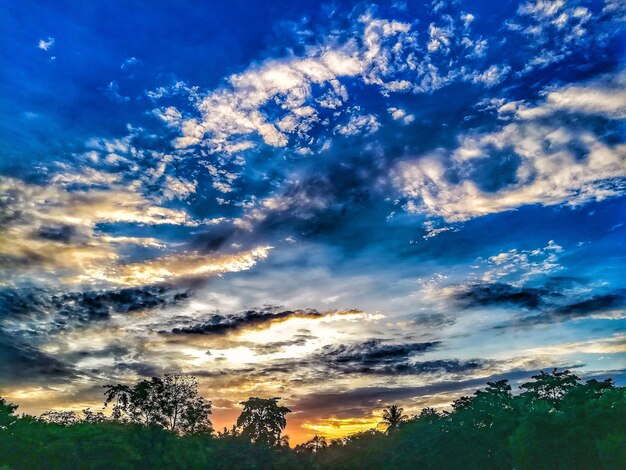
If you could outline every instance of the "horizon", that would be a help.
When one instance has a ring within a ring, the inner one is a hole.
[[[510,378],[514,390],[540,370],[569,369],[584,379],[613,377],[618,386],[626,385],[626,221],[626,128],[625,7],[613,0],[569,2],[544,0],[473,4],[436,0],[432,2],[266,2],[191,2],[147,6],[139,1],[78,5],[71,2],[2,2],[2,55],[0,148],[0,395],[28,414],[102,406],[102,386],[179,372],[198,377],[200,395],[212,401],[214,429],[230,428],[248,397],[278,397],[289,409],[286,432],[292,446],[319,434],[332,439],[377,426],[382,408],[397,403],[410,415],[428,407],[444,410],[459,396],[471,394],[489,381]]]

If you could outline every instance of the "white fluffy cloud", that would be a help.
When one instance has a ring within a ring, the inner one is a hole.
[[[380,124],[375,116],[371,114],[352,114],[347,123],[339,125],[335,128],[335,132],[342,135],[349,136],[360,134],[368,135],[376,132],[380,128]]]
[[[545,247],[529,250],[512,249],[489,257],[485,260],[478,260],[486,268],[481,277],[482,282],[491,282],[505,280],[513,285],[521,285],[530,278],[538,275],[547,274],[562,268],[558,262],[559,255],[563,252],[563,248],[557,244],[551,239]]]
[[[511,210],[526,204],[556,205],[563,204],[576,205],[617,195],[626,190],[626,145],[604,143],[591,129],[572,119],[571,114],[559,115],[554,111],[568,111],[572,113],[592,113],[609,118],[614,117],[619,106],[607,103],[604,92],[585,87],[585,96],[577,98],[571,87],[551,92],[543,103],[533,107],[524,107],[510,123],[495,131],[477,135],[462,135],[459,147],[449,153],[437,152],[414,159],[406,160],[397,165],[394,179],[397,186],[408,199],[407,210],[444,218],[447,222],[459,222],[484,215]],[[492,191],[484,190],[473,175],[481,165],[497,165],[503,153],[515,156],[520,160],[514,174],[514,181]],[[450,169],[458,175],[457,182],[449,178]],[[541,119],[550,113],[550,120]]]
[[[309,131],[317,125],[332,125],[338,134],[354,135],[355,126],[341,124],[341,116],[350,109],[341,110],[350,98],[343,80],[354,78],[378,88],[382,94],[431,92],[456,80],[491,86],[500,82],[511,69],[505,65],[492,65],[478,71],[461,65],[461,60],[482,56],[487,46],[486,40],[472,35],[470,30],[473,16],[462,12],[456,20],[447,14],[429,26],[429,40],[421,39],[413,24],[377,18],[369,12],[359,17],[353,28],[338,37],[320,38],[321,46],[309,48],[304,56],[267,60],[229,77],[225,86],[200,96],[195,89],[195,116],[184,118],[181,112],[173,107],[158,108],[154,113],[170,125],[180,129],[181,135],[174,140],[174,146],[181,149],[200,144],[211,153],[234,154],[255,147],[259,139],[267,146],[308,149],[312,142]],[[351,116],[350,120],[369,120],[360,127],[370,134],[376,130],[374,115],[365,113],[360,117]],[[154,99],[177,93],[182,85],[176,84],[177,90],[160,89],[148,95]],[[323,119],[318,114],[327,109],[337,110],[332,117]],[[412,119],[406,116],[405,124]]]
[[[503,115],[513,112],[519,119],[531,119],[543,116],[548,116],[556,111],[602,116],[612,119],[626,119],[626,72],[622,72],[614,76],[607,76],[585,85],[570,85],[545,93],[545,102],[538,106],[526,106],[522,103],[514,102],[503,104],[499,110]]]
[[[55,42],[55,38],[49,37],[47,39],[43,39],[39,40],[38,44],[38,48],[42,50],[47,51],[54,46]]]
[[[341,101],[340,97],[345,96],[345,92],[336,81],[337,77],[358,75],[362,70],[361,61],[347,50],[327,50],[315,57],[278,61],[269,61],[257,67],[252,68],[241,74],[230,76],[230,87],[212,92],[197,105],[202,119],[188,119],[182,122],[181,130],[183,135],[175,140],[174,145],[180,148],[204,142],[210,150],[231,153],[249,148],[252,144],[250,140],[258,134],[267,145],[284,148],[288,142],[288,134],[297,130],[302,122],[315,120],[314,111],[305,103],[312,96],[312,85],[327,86],[333,98]],[[261,109],[271,101],[278,105],[282,111],[279,119],[272,119]]]

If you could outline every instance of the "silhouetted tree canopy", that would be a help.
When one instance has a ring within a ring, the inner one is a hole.
[[[398,429],[401,423],[407,420],[408,416],[404,415],[404,409],[395,404],[389,406],[383,410],[382,420],[380,424],[387,426],[386,431],[388,434]]]
[[[162,379],[155,377],[149,380],[143,380],[132,386],[122,384],[105,386],[105,407],[112,403],[112,418],[117,421],[150,426],[156,426],[182,434],[205,433],[211,434],[212,427],[209,417],[211,413],[211,402],[198,395],[198,383],[195,377],[178,374],[168,374]]]
[[[182,375],[142,381],[132,386],[117,385],[106,387],[106,402],[113,405],[113,417],[87,409],[80,415],[70,411],[47,412],[39,417],[17,414],[18,407],[0,398],[0,469],[219,469],[513,469],[587,469],[620,470],[626,467],[626,387],[616,387],[611,379],[582,381],[569,371],[554,371],[537,374],[515,394],[507,380],[487,383],[486,388],[455,400],[449,412],[427,408],[405,420],[401,407],[392,405],[383,410],[381,417],[386,424],[396,423],[394,432],[384,433],[372,429],[329,442],[322,436],[316,436],[292,450],[285,446],[284,430],[289,409],[278,404],[279,398],[251,398],[243,403],[244,409],[235,426],[213,436],[208,418],[210,402],[198,396],[195,379]]]
[[[238,427],[242,429],[242,435],[248,438],[253,442],[267,445],[271,447],[282,445],[285,441],[281,441],[281,435],[286,426],[286,414],[292,411],[286,407],[278,405],[279,397],[264,399],[255,397],[251,397],[246,401],[241,403],[244,408],[236,423]]]

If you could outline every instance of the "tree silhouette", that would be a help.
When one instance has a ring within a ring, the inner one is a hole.
[[[409,417],[403,414],[404,409],[394,404],[389,406],[383,410],[382,420],[379,424],[387,426],[386,432],[390,433],[397,429],[401,423],[407,420]]]
[[[537,375],[531,377],[535,381],[524,383],[519,387],[526,391],[522,393],[522,396],[528,398],[532,401],[537,400],[543,400],[558,409],[559,403],[566,394],[572,389],[578,385],[580,378],[575,375],[568,370],[560,371],[554,369],[550,374],[542,371]]]
[[[483,469],[502,469],[506,468],[552,470],[587,468],[602,470],[622,469],[626,460],[626,388],[616,386],[611,379],[582,382],[569,371],[539,373],[522,386],[523,394],[513,395],[508,380],[488,382],[485,388],[455,401],[451,410],[442,412],[427,407],[417,416],[407,421],[399,406],[388,406],[384,424],[401,423],[388,435],[373,429],[334,440],[328,445],[323,437],[317,436],[291,450],[285,434],[287,408],[279,405],[278,398],[249,398],[237,422],[239,426],[214,435],[208,433],[210,402],[196,395],[192,380],[178,378],[145,380],[131,385],[108,386],[111,402],[119,407],[119,419],[110,419],[99,412],[83,410],[84,419],[70,411],[44,413],[41,418],[16,414],[17,406],[0,398],[0,469],[59,469],[76,468],[133,470],[146,468],[161,470],[213,468],[217,470],[232,470],[253,468],[310,470],[343,469],[425,468],[435,470],[478,468]],[[149,427],[145,423],[161,423]]]
[[[442,417],[436,409],[431,407],[427,407],[422,409],[420,413],[415,419],[430,422],[436,421]]]
[[[303,450],[307,453],[315,454],[319,452],[328,447],[328,444],[326,438],[317,434],[315,434],[313,438],[306,442],[298,446],[298,450]]]
[[[8,402],[4,399],[0,397],[0,430],[6,429],[17,421],[17,418],[14,414],[18,407],[19,406]]]
[[[69,426],[77,424],[81,421],[80,420],[74,411],[46,411],[40,415],[40,419],[47,423],[51,424],[55,424],[63,426]]]
[[[253,442],[265,444],[271,447],[275,447],[281,445],[281,434],[286,426],[286,416],[291,410],[286,407],[278,405],[279,397],[264,399],[255,397],[251,397],[246,401],[240,403],[245,407],[237,420],[237,427],[242,428],[242,434]]]
[[[107,421],[107,417],[101,412],[94,412],[89,409],[91,408],[87,408],[83,410],[83,416],[82,423],[102,423]]]
[[[212,413],[211,408],[211,402],[201,397],[196,397],[186,401],[180,412],[179,428],[185,434],[211,434],[213,431],[212,424],[208,417]]]
[[[142,380],[132,387],[122,384],[105,386],[105,408],[109,403],[114,402],[112,415],[113,419],[119,422],[126,422],[159,427],[179,433],[212,433],[212,427],[209,417],[211,413],[211,402],[198,395],[197,387],[198,383],[195,377],[178,374],[168,374],[162,379],[154,377],[149,380]]]

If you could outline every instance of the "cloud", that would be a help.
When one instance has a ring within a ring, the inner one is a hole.
[[[173,144],[180,148],[204,142],[211,152],[219,151],[228,152],[241,151],[253,144],[248,140],[257,134],[268,146],[283,147],[288,143],[288,133],[294,132],[305,122],[315,118],[312,108],[305,106],[306,99],[310,97],[313,84],[328,87],[327,91],[333,99],[342,100],[345,93],[336,80],[337,76],[358,74],[362,69],[361,63],[346,50],[328,50],[315,57],[278,61],[274,60],[252,68],[241,74],[231,76],[229,82],[232,88],[227,88],[213,92],[199,102],[198,109],[202,115],[202,119],[188,119],[182,122],[181,129],[183,136],[176,139]],[[260,109],[275,97],[283,111],[280,118],[282,125],[278,121],[272,121]]]
[[[127,264],[118,264],[108,267],[101,267],[87,271],[76,279],[82,281],[88,280],[105,281],[114,284],[129,285],[134,286],[156,284],[184,278],[197,278],[218,275],[229,272],[237,272],[250,269],[260,260],[267,258],[272,247],[268,246],[259,246],[249,250],[230,254],[224,254],[208,255],[196,252],[186,252],[169,255],[150,260]]]
[[[126,314],[162,308],[184,302],[190,296],[188,291],[167,286],[143,286],[145,287],[110,290],[99,290],[80,292],[59,292],[44,288],[0,289],[0,321],[12,331],[26,328],[32,333],[36,331],[42,335],[48,335],[55,331],[110,319],[112,314]]]
[[[498,84],[504,80],[511,70],[511,66],[504,66],[492,65],[486,70],[481,73],[476,71],[471,77],[472,83],[481,83],[488,87],[492,87]]]
[[[336,133],[347,136],[352,136],[360,134],[369,135],[377,132],[380,127],[380,124],[374,115],[368,114],[364,115],[352,114],[347,123],[342,125],[338,125],[335,129]]]
[[[46,384],[66,382],[77,378],[77,374],[73,367],[51,356],[7,333],[0,327],[0,380],[4,386],[29,385],[36,383]]]
[[[622,289],[591,295],[584,289],[572,288],[570,279],[551,278],[543,287],[515,286],[502,283],[488,283],[464,285],[449,289],[451,298],[456,302],[456,306],[465,309],[504,307],[516,310],[520,312],[535,311],[536,313],[520,315],[516,318],[498,325],[494,328],[499,329],[533,326],[541,324],[560,323],[585,318],[622,319],[626,313],[626,291]],[[574,279],[574,285],[580,284],[580,280]]]
[[[92,170],[81,173],[56,174],[49,185],[30,184],[14,178],[0,178],[0,205],[4,211],[0,226],[3,242],[0,246],[0,257],[12,266],[11,270],[2,269],[5,282],[11,279],[18,281],[29,274],[41,277],[45,274],[71,278],[75,275],[95,279],[99,271],[108,269],[119,261],[118,246],[130,245],[160,247],[165,243],[152,238],[113,236],[100,232],[97,228],[102,224],[130,223],[152,225],[172,225],[195,226],[196,222],[183,210],[167,208],[156,204],[141,193],[137,185],[123,186],[119,176],[109,173]]]
[[[409,124],[415,120],[415,116],[413,114],[409,114],[402,108],[391,107],[387,109],[387,110],[393,119],[400,122],[405,125]]]
[[[328,344],[310,353],[300,356],[285,355],[284,347],[295,346],[305,346],[309,341],[321,339],[295,335],[291,340],[277,343],[273,342],[256,346],[242,343],[238,346],[249,347],[257,354],[279,354],[279,356],[267,360],[255,367],[240,367],[201,372],[193,371],[204,376],[229,378],[236,381],[248,380],[252,381],[267,377],[279,382],[284,380],[310,385],[318,383],[320,379],[335,380],[351,377],[355,380],[376,376],[385,377],[394,377],[426,375],[430,377],[468,372],[478,370],[487,366],[488,361],[475,359],[471,360],[443,359],[420,361],[413,360],[415,356],[434,351],[440,343],[436,342],[394,344],[378,339],[370,339],[347,344]]]
[[[544,289],[524,287],[515,287],[507,284],[497,283],[492,284],[476,284],[468,286],[461,291],[455,294],[454,298],[462,308],[471,308],[495,306],[508,306],[514,308],[537,309],[544,305],[545,297],[550,293]]]
[[[398,344],[387,344],[379,339],[372,339],[366,341],[347,345],[343,344],[335,344],[326,346],[318,353],[316,357],[323,359],[329,364],[335,365],[346,364],[356,364],[366,366],[383,364],[396,361],[399,359],[406,359],[416,353],[420,353],[435,348],[440,343],[436,342]]]
[[[532,46],[534,57],[529,58],[525,67],[525,71],[529,71],[535,68],[542,68],[559,61],[594,43],[602,43],[606,38],[605,27],[610,31],[611,17],[605,18],[601,13],[594,17],[591,10],[586,6],[561,0],[532,0],[523,4],[518,8],[516,17],[505,22],[508,30],[521,34]],[[528,44],[522,46],[528,48]]]
[[[496,328],[522,327],[535,325],[557,323],[586,318],[598,318],[621,319],[626,318],[626,290],[623,289],[603,294],[597,294],[587,298],[569,303],[560,305],[553,305],[548,309],[538,314],[521,318],[513,322],[499,326]]]
[[[364,316],[363,312],[356,310],[334,311],[321,312],[313,309],[303,310],[292,310],[278,311],[275,309],[255,310],[248,310],[240,313],[229,315],[220,315],[216,314],[210,315],[205,322],[191,326],[180,327],[172,329],[171,333],[175,335],[223,335],[234,332],[251,329],[267,328],[273,324],[287,321],[294,318],[315,319],[324,319],[345,316],[345,317]],[[271,346],[274,347],[284,347],[286,344]]]
[[[415,315],[409,323],[412,326],[420,328],[440,329],[447,326],[451,325],[455,323],[455,319],[449,317],[443,314],[439,313],[424,313]]]
[[[503,104],[498,110],[501,116],[506,118],[512,113],[519,119],[534,119],[542,117],[548,117],[556,113],[576,113],[586,115],[595,115],[611,119],[624,119],[626,115],[626,72],[622,70],[614,75],[606,75],[585,84],[572,84],[544,92],[544,102],[535,106],[528,106],[521,102],[516,101]]]
[[[46,39],[40,39],[38,43],[38,48],[42,50],[47,51],[53,47],[55,43],[55,38],[49,37]]]
[[[524,205],[534,204],[549,205],[565,204],[574,206],[623,194],[626,184],[626,145],[603,142],[595,133],[592,126],[581,121],[573,121],[571,117],[552,114],[549,120],[538,117],[534,119],[517,119],[498,130],[476,135],[460,136],[460,146],[450,152],[435,152],[416,159],[407,159],[397,164],[394,176],[395,184],[408,200],[406,207],[408,211],[442,218],[448,222],[460,222],[489,214],[512,210]],[[500,168],[499,175],[500,181],[480,176],[481,172],[508,161],[509,167]],[[572,113],[581,107],[568,106]]]
[[[288,220],[314,220],[319,214],[333,208],[330,206],[338,199],[332,194],[338,190],[332,187],[332,183],[325,177],[314,177],[297,180],[285,184],[282,191],[249,204],[244,210],[242,216],[234,220],[235,225],[240,228],[251,230],[261,225],[268,227],[282,223]]]
[[[476,62],[477,69],[461,63],[474,61],[483,55],[488,42],[471,34],[472,22],[466,13],[455,19],[447,13],[428,26],[429,41],[425,45],[419,40],[417,24],[378,18],[369,10],[363,14],[342,34],[319,38],[318,46],[308,47],[303,55],[266,60],[228,78],[226,85],[194,99],[192,117],[183,118],[181,111],[171,106],[156,111],[167,123],[179,129],[181,134],[172,144],[179,149],[199,145],[211,153],[235,154],[256,147],[259,140],[268,147],[307,149],[312,144],[322,144],[313,137],[330,124],[339,135],[374,134],[380,125],[373,113],[352,114],[349,107],[341,110],[349,99],[347,84],[355,79],[374,87],[385,96],[394,93],[429,93],[455,81],[462,81],[493,86],[501,81],[512,68],[504,64],[492,64],[485,68]],[[152,96],[157,99],[177,92],[164,89]],[[344,114],[350,115],[347,123],[340,122]],[[408,115],[404,122],[410,122]]]
[[[130,97],[121,95],[119,85],[116,80],[112,80],[108,85],[105,90],[106,95],[113,101],[119,103],[125,103],[130,101]]]
[[[516,248],[496,254],[485,259],[478,259],[481,266],[485,266],[486,268],[481,277],[482,282],[492,282],[499,279],[506,279],[511,283],[519,285],[533,277],[538,276],[545,275],[564,268],[559,263],[559,257],[563,252],[563,248],[551,239],[546,246],[541,248],[522,250]]]
[[[126,70],[136,65],[140,62],[136,57],[130,57],[124,61],[120,67],[122,70]]]
[[[434,350],[441,344],[437,341],[432,342],[393,344],[380,339],[371,339],[349,344],[334,344],[326,345],[310,356],[302,360],[301,364],[313,369],[328,370],[321,373],[369,375],[394,376],[428,374],[439,372],[452,372],[482,367],[478,361],[470,361],[462,362],[455,360],[413,361],[412,357]]]
[[[308,333],[300,333],[293,336],[291,339],[282,341],[276,341],[251,345],[252,350],[257,354],[263,355],[266,354],[273,354],[285,352],[285,349],[294,346],[305,346],[309,341],[317,339],[317,337]]]

